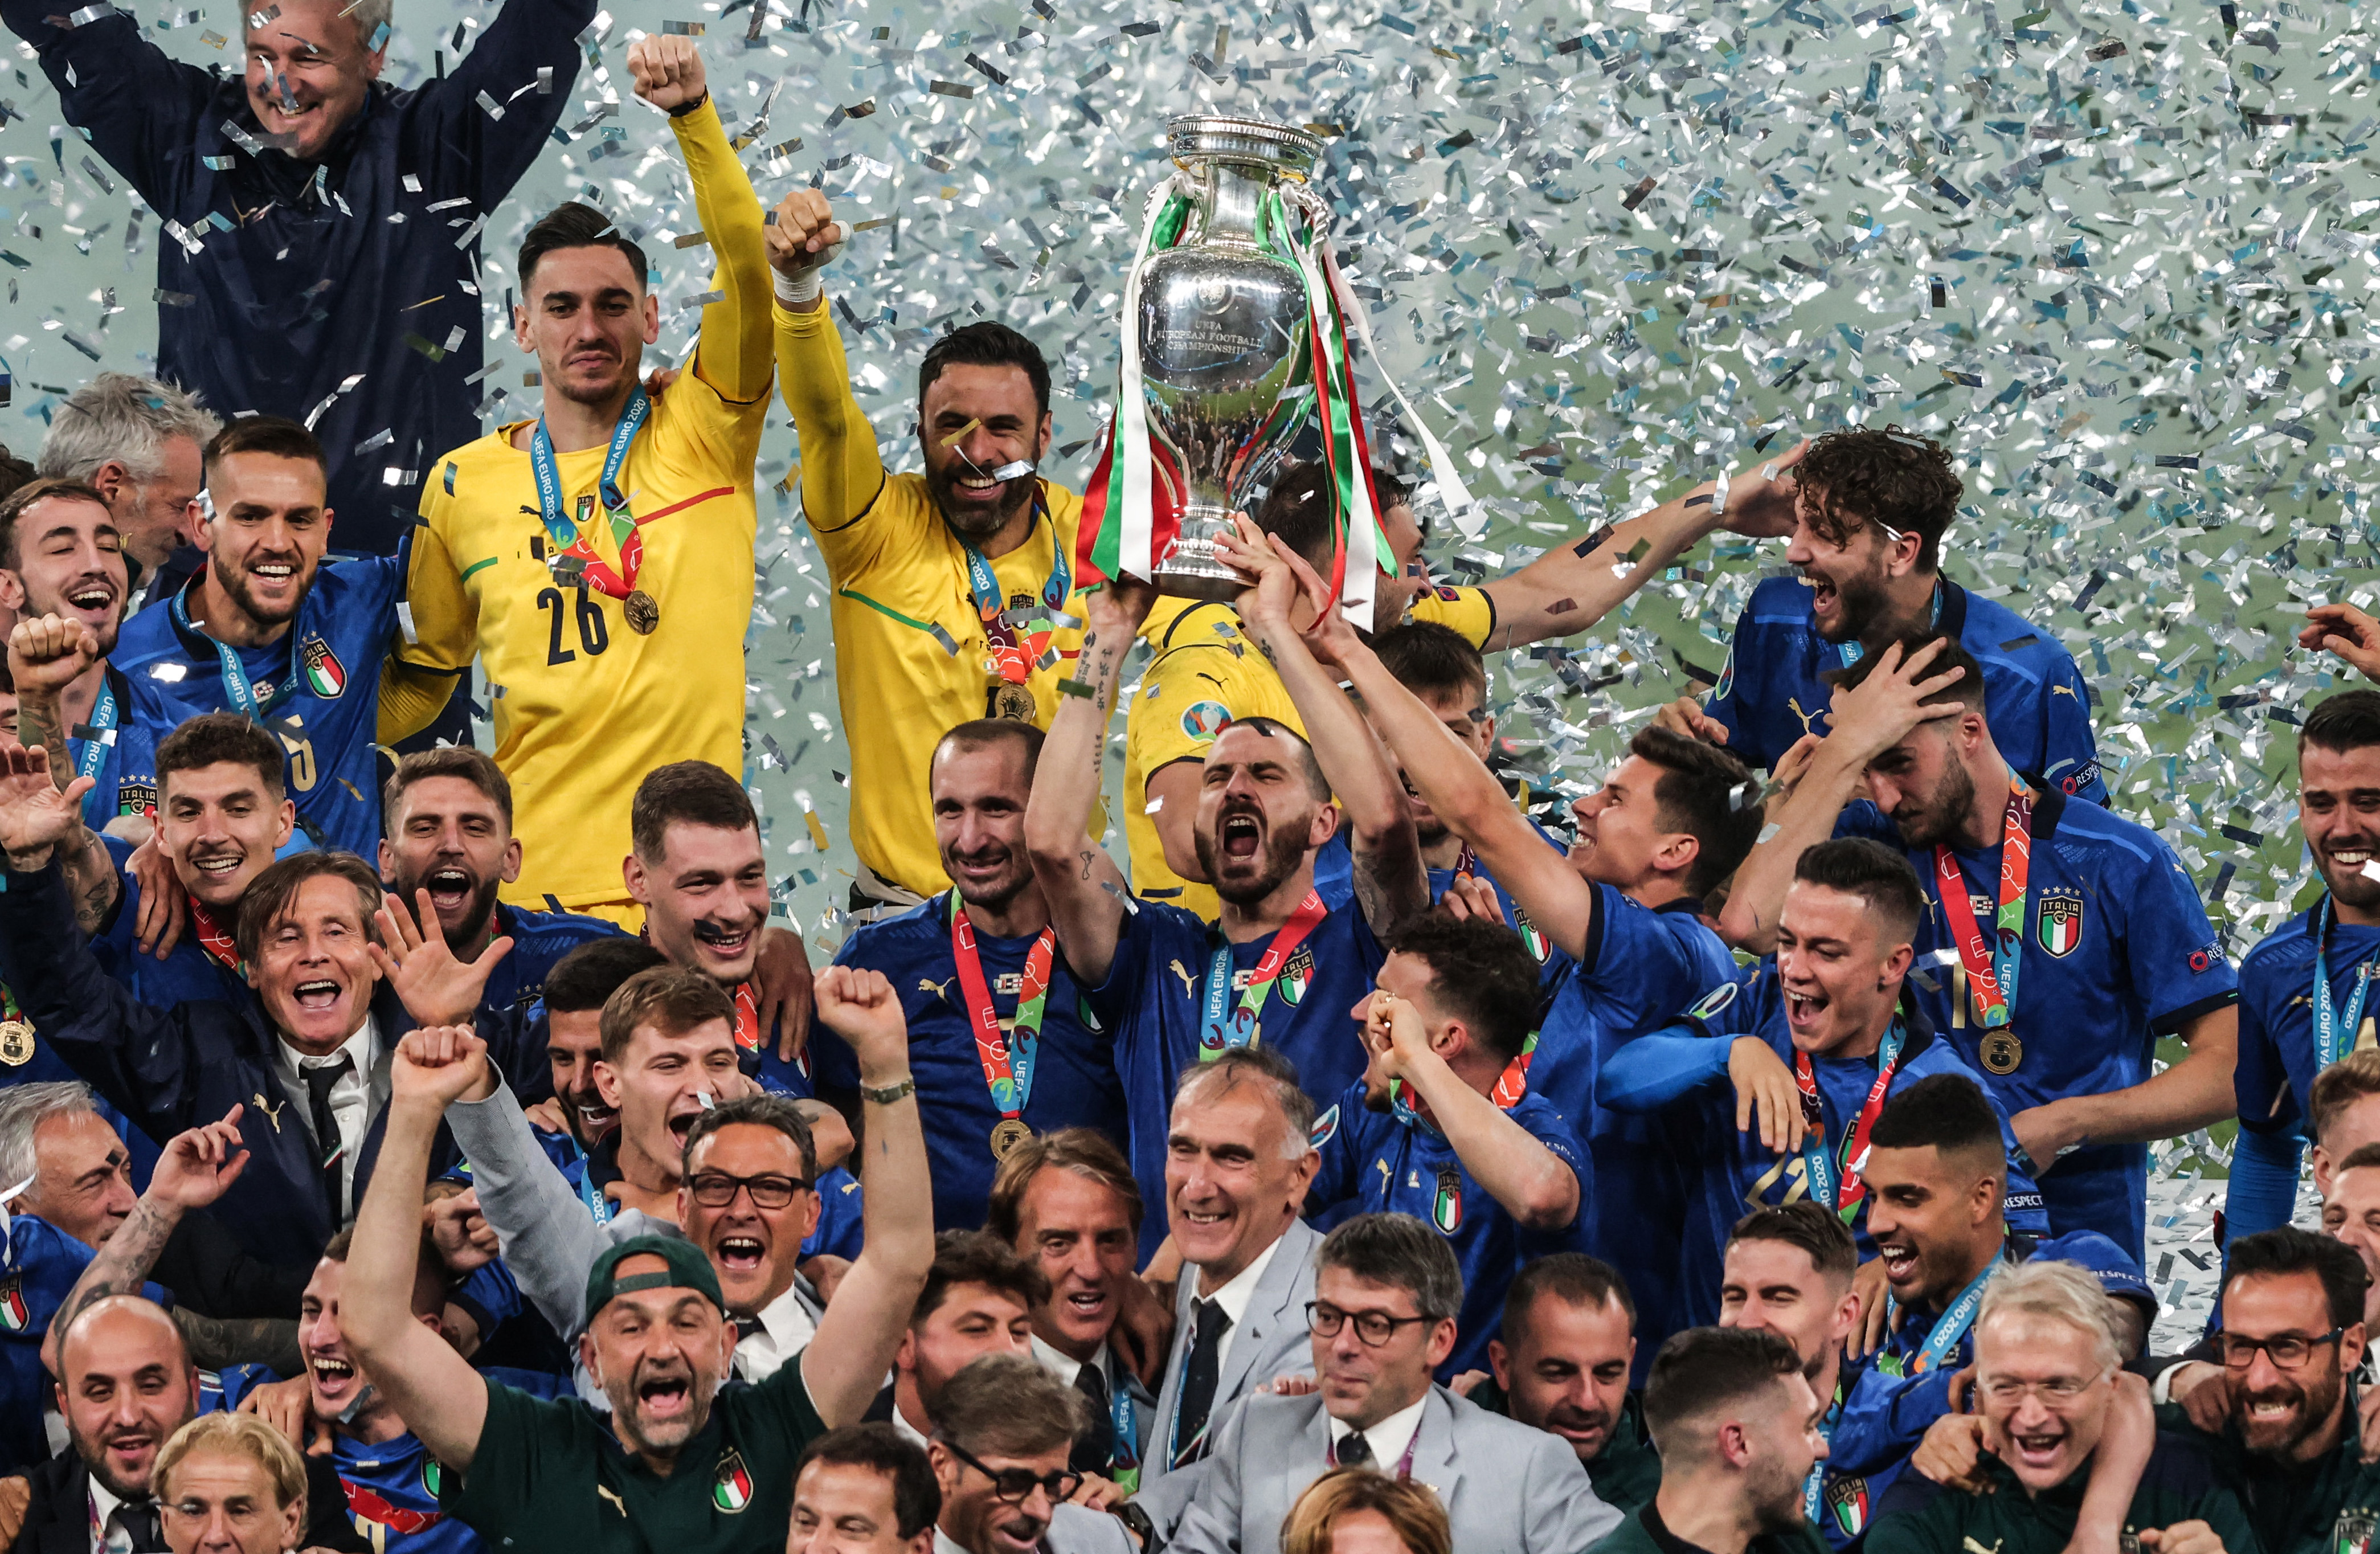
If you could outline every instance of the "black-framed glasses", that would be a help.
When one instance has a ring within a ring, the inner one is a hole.
[[[992,1481],[994,1498],[1004,1504],[1022,1505],[1037,1487],[1042,1489],[1052,1505],[1068,1501],[1084,1482],[1085,1475],[1063,1469],[1046,1475],[1037,1475],[1023,1467],[993,1469],[946,1438],[941,1444],[965,1464]]]
[[[1425,1317],[1397,1317],[1378,1310],[1350,1313],[1319,1302],[1308,1302],[1305,1307],[1309,1332],[1314,1336],[1326,1339],[1335,1338],[1348,1321],[1353,1320],[1358,1340],[1366,1346],[1378,1348],[1387,1344],[1400,1327],[1430,1322],[1432,1318]]]
[[[797,1192],[814,1191],[813,1184],[808,1180],[778,1173],[765,1173],[746,1178],[713,1171],[697,1172],[687,1183],[691,1197],[699,1206],[711,1208],[726,1208],[734,1202],[739,1189],[747,1190],[756,1208],[771,1210],[788,1208]]]
[[[2346,1329],[2340,1326],[2314,1338],[2290,1333],[2258,1339],[2227,1331],[2218,1337],[2223,1364],[2228,1368],[2245,1369],[2252,1366],[2256,1353],[2261,1350],[2279,1370],[2295,1370],[2304,1366],[2316,1347],[2340,1342]]]

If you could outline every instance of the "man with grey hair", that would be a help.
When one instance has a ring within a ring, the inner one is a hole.
[[[29,47],[57,90],[65,116],[160,217],[157,370],[225,415],[267,414],[307,422],[337,453],[324,505],[338,512],[343,549],[392,555],[412,526],[417,485],[434,455],[477,437],[483,328],[476,236],[540,153],[566,104],[597,0],[514,0],[486,18],[471,48],[418,86],[400,90],[381,79],[394,19],[390,0],[289,0],[242,9],[241,73],[226,76],[176,61],[148,38],[131,11],[102,9],[66,20],[50,0],[0,0],[0,18]]]
[[[199,395],[168,382],[112,371],[96,374],[60,404],[41,446],[37,471],[41,476],[76,480],[99,491],[114,518],[125,554],[142,573],[128,613],[171,592],[174,585],[155,587],[162,567],[176,560],[182,579],[195,572],[202,555],[190,541],[195,529],[188,512],[202,488],[202,450],[222,426]]]
[[[1316,1256],[1315,1295],[1305,1309],[1318,1390],[1300,1395],[1252,1395],[1222,1421],[1196,1494],[1165,1545],[1174,1554],[1278,1554],[1282,1519],[1306,1485],[1336,1466],[1366,1466],[1431,1486],[1447,1507],[1454,1548],[1519,1554],[1577,1554],[1618,1527],[1620,1515],[1597,1496],[1571,1446],[1560,1438],[1488,1413],[1431,1380],[1455,1346],[1463,1282],[1452,1250],[1435,1228],[1409,1215],[1378,1212],[1349,1219],[1326,1236]]]
[[[1133,1543],[1119,1519],[1068,1501],[1085,1480],[1068,1463],[1083,1418],[1082,1396],[1025,1354],[981,1354],[957,1372],[939,1395],[928,1452],[942,1495],[935,1542],[937,1554],[1009,1554],[1021,1548],[1054,1554],[1132,1554]]]
[[[1310,1140],[1316,1112],[1288,1060],[1270,1045],[1250,1045],[1186,1067],[1178,1077],[1167,1136],[1164,1184],[1171,1234],[1184,1262],[1175,1294],[1176,1325],[1135,1499],[1160,1526],[1179,1519],[1201,1475],[1189,1470],[1205,1460],[1212,1434],[1238,1400],[1285,1373],[1312,1374],[1312,1348],[1304,1316],[1314,1294],[1313,1254],[1322,1238],[1299,1217],[1320,1159]]]

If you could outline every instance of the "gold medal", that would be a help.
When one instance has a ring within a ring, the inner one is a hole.
[[[0,1022],[0,1062],[12,1067],[24,1065],[34,1056],[36,1046],[33,1026],[20,1017]]]
[[[1030,723],[1035,721],[1038,710],[1034,696],[1026,686],[1002,681],[992,686],[990,710],[991,716],[998,719]]]
[[[2022,1061],[2023,1051],[2022,1041],[2006,1026],[1988,1030],[1982,1038],[1979,1047],[1979,1058],[1988,1072],[1997,1075],[2006,1075],[2014,1073]]]
[[[1018,1118],[1009,1117],[1002,1120],[992,1130],[990,1136],[990,1149],[995,1160],[1004,1160],[1032,1137],[1032,1130]]]
[[[641,636],[650,636],[656,630],[660,618],[660,612],[656,601],[648,593],[639,589],[631,591],[624,601],[624,613],[629,627]]]

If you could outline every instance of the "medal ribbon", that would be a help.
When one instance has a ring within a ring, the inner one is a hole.
[[[600,478],[599,499],[621,557],[619,572],[597,557],[590,539],[565,512],[564,492],[553,450],[541,415],[533,432],[530,450],[541,519],[556,558],[577,558],[582,562],[581,577],[587,584],[613,598],[624,599],[634,589],[643,559],[643,546],[636,520],[616,480],[638,432],[650,413],[650,400],[640,386],[634,388],[610,440]]]
[[[2314,934],[2317,947],[2313,963],[2312,997],[2313,1034],[2318,1069],[2328,1067],[2345,1056],[2356,1038],[2372,980],[2377,967],[2373,960],[2358,963],[2355,988],[2342,1018],[2338,1018],[2328,972],[2327,940],[2337,917],[2332,901],[2326,893],[2315,913]]]
[[[1815,1462],[1805,1481],[1803,1494],[1805,1520],[1815,1524],[1818,1524],[1823,1506],[1824,1458]],[[1840,1389],[1818,1427],[1820,1437],[1830,1446],[1832,1435],[1841,1417],[1844,1402]]]
[[[1258,1017],[1290,955],[1328,912],[1318,892],[1310,889],[1251,973],[1250,980],[1241,995],[1235,1015],[1227,1024],[1226,1012],[1232,976],[1232,945],[1227,941],[1217,947],[1207,974],[1199,1054],[1200,1062],[1211,1062],[1226,1050],[1249,1045],[1255,1038]]]
[[[2029,866],[2032,795],[2013,774],[2006,809],[1994,941],[1987,944],[1970,902],[1964,874],[1949,846],[1936,845],[1937,892],[1957,942],[1985,1028],[2010,1025],[2021,966]]]
[[[1840,1182],[1837,1177],[1837,1160],[1827,1146],[1822,1123],[1817,1142],[1804,1145],[1805,1179],[1812,1197],[1840,1215],[1848,1224],[1866,1194],[1863,1175],[1870,1132],[1882,1109],[1906,1038],[1904,1024],[1898,1015],[1878,1049],[1878,1074],[1850,1132]],[[1807,1052],[1795,1052],[1795,1074],[1805,1118],[1818,1123],[1824,1115],[1811,1060]]]
[[[1012,1031],[1003,1038],[969,918],[953,892],[951,900],[951,941],[981,1069],[993,1104],[1005,1119],[1017,1119],[1030,1098],[1037,1047],[1054,960],[1055,927],[1045,927],[1027,953]]]
[[[278,683],[270,702],[260,704],[237,652],[230,646],[199,630],[188,611],[185,592],[176,592],[169,604],[176,625],[189,635],[201,637],[214,648],[225,695],[233,710],[257,722],[292,695],[298,681],[298,634],[294,628],[286,631],[290,665]]]
[[[1915,1376],[1938,1366],[1951,1353],[1972,1327],[1984,1294],[1984,1288],[2003,1259],[1996,1258],[1968,1284],[1936,1320],[1918,1354],[1906,1365],[1907,1375]],[[1898,1305],[1888,1296],[1888,1323],[1897,1319]]]
[[[992,565],[974,545],[964,544],[970,590],[1002,680],[1009,684],[1023,686],[1047,650],[1057,623],[1050,616],[1060,612],[1072,588],[1072,571],[1064,546],[1052,523],[1053,566],[1039,593],[1041,611],[1008,612]],[[1036,525],[1048,514],[1043,489],[1037,479],[1033,502]]]
[[[194,896],[185,893],[189,919],[202,949],[209,958],[224,968],[244,976],[244,970],[233,936],[220,925],[207,907]]]

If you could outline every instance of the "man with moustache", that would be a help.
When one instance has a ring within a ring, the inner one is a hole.
[[[1011,1354],[987,1354],[967,1364],[941,1391],[928,1452],[941,1495],[934,1546],[947,1554],[1131,1554],[1135,1546],[1118,1519],[1068,1501],[1083,1484],[1085,1475],[1068,1464],[1085,1399],[1028,1359]]]
[[[1841,1417],[1850,1379],[1844,1363],[1844,1342],[1856,1327],[1862,1307],[1852,1287],[1858,1248],[1840,1218],[1807,1199],[1755,1209],[1737,1222],[1726,1248],[1718,1325],[1772,1332],[1793,1344],[1820,1410],[1815,1427],[1830,1447]],[[1835,1549],[1849,1550],[1864,1530],[1864,1487],[1841,1480],[1823,1463],[1813,1467],[1803,1487],[1803,1512]]]
[[[1513,1279],[1505,1297],[1500,1337],[1488,1345],[1492,1373],[1466,1394],[1479,1407],[1558,1436],[1571,1444],[1600,1498],[1628,1518],[1653,1498],[1662,1469],[1645,1424],[1641,1401],[1628,1387],[1636,1345],[1634,1304],[1616,1269],[1581,1253],[1555,1253],[1526,1263]]]
[[[2134,1440],[2145,1420],[2126,1420],[2119,1342],[2108,1303],[2088,1271],[2062,1260],[2038,1259],[1992,1272],[1975,1320],[1974,1385],[1987,1454],[1976,1466],[1980,1492],[1938,1484],[1918,1474],[1903,1474],[1887,1493],[1864,1543],[1869,1554],[1958,1554],[1973,1546],[2015,1554],[2053,1554],[2070,1545],[2095,1475],[2133,1486],[2115,1534],[2152,1554],[2208,1554],[2259,1547],[2249,1520],[2205,1444],[2174,1433]]]
[[[1677,731],[1727,745],[1751,766],[1774,770],[1801,738],[1828,734],[1828,676],[1910,632],[1945,635],[1981,662],[1989,717],[2012,761],[2069,795],[2104,806],[2108,799],[2096,759],[2084,686],[2070,652],[2002,605],[1979,597],[1940,574],[1940,549],[1964,491],[1945,447],[1892,427],[1840,429],[1818,437],[1791,464],[1796,516],[1785,558],[1801,576],[1770,578],[1756,587],[1738,620],[1729,660],[1707,700],[1698,706],[1690,696],[1660,710],[1658,721]]]
[[[92,831],[104,831],[121,819],[146,821],[154,806],[154,788],[125,772],[115,734],[132,695],[120,669],[111,662],[124,618],[128,572],[115,516],[99,490],[79,481],[42,478],[0,499],[0,604],[18,624],[37,622],[82,642],[84,650],[59,660],[25,659],[11,662],[11,677],[19,699],[19,741],[49,746],[55,771],[94,780],[82,809]],[[137,824],[128,827],[136,842],[146,832]]]
[[[1225,908],[1213,925],[1164,903],[1130,903],[1122,874],[1087,830],[1099,788],[1098,763],[1123,655],[1155,596],[1147,586],[1113,581],[1088,597],[1085,656],[1053,722],[1026,817],[1026,842],[1065,960],[1087,988],[1091,1012],[1116,1038],[1116,1067],[1123,1078],[1135,1175],[1150,1195],[1163,1170],[1161,1122],[1172,1077],[1185,1065],[1252,1043],[1273,1047],[1288,1058],[1317,1108],[1332,1106],[1362,1073],[1366,1050],[1353,1036],[1351,1011],[1384,959],[1380,940],[1428,899],[1410,805],[1359,713],[1290,622],[1302,586],[1285,552],[1244,519],[1218,553],[1258,582],[1240,595],[1237,607],[1257,642],[1272,656],[1315,741],[1265,718],[1234,722],[1219,735],[1205,758],[1198,846]],[[1342,810],[1353,831],[1354,900],[1332,905],[1314,887],[1314,853],[1337,830]],[[1351,632],[1332,611],[1333,632]]]
[[[201,487],[203,449],[223,426],[200,395],[167,381],[104,370],[80,384],[59,404],[42,442],[38,473],[46,478],[79,481],[100,492],[115,520],[132,586],[124,613],[128,616],[181,586],[205,561],[191,540],[196,526],[191,507]]]
[[[1025,817],[1044,735],[1028,723],[987,718],[962,723],[944,735],[932,752],[930,782],[937,848],[950,888],[917,908],[862,926],[846,939],[835,963],[879,971],[900,992],[912,1038],[912,1062],[925,1111],[936,1120],[929,1136],[938,1230],[981,1228],[1001,1164],[1038,1135],[1074,1128],[1118,1127],[1125,1112],[1111,1035],[1087,1022],[1083,989],[1057,948],[1057,937],[1024,843]],[[854,1078],[845,1054],[830,1046],[820,1052],[814,1069],[821,1095],[855,1114]]]
[[[327,497],[328,458],[313,433],[293,421],[258,415],[232,422],[208,446],[201,504],[208,565],[181,592],[125,624],[112,658],[131,688],[115,742],[122,778],[153,783],[153,746],[185,720],[206,711],[232,711],[268,724],[288,755],[288,787],[301,825],[317,843],[370,857],[381,837],[376,750],[382,662],[397,636],[406,581],[402,555],[326,562],[334,515]],[[98,645],[86,638],[76,653],[96,655]]]
[[[1146,1286],[1134,1275],[1143,1202],[1121,1149],[1091,1128],[1071,1128],[1028,1139],[1002,1162],[990,1192],[989,1227],[1023,1257],[1034,1261],[1050,1282],[1050,1296],[1034,1306],[1032,1353],[1043,1368],[1082,1395],[1084,1419],[1069,1465],[1079,1472],[1111,1478],[1127,1493],[1135,1488],[1158,1407],[1122,1345],[1126,1305],[1151,1303]]]
[[[852,744],[852,844],[859,862],[849,905],[860,920],[917,906],[940,885],[928,736],[982,717],[1049,727],[1065,662],[1075,655],[1085,602],[1073,574],[1081,497],[1038,474],[1051,440],[1049,367],[1033,342],[996,321],[967,323],[936,338],[919,366],[916,422],[922,473],[889,473],[869,422],[855,398],[838,329],[824,304],[820,273],[848,235],[816,190],[798,190],[780,202],[768,238],[776,287],[775,340],[781,383],[801,443],[802,509],[828,565],[843,726]]]
[[[753,613],[754,467],[771,386],[768,286],[760,208],[721,122],[695,39],[663,34],[637,39],[625,61],[638,99],[665,112],[692,189],[693,214],[717,261],[691,366],[655,401],[640,384],[644,350],[660,340],[661,318],[645,253],[608,214],[580,202],[562,204],[531,225],[518,253],[515,341],[537,358],[540,411],[442,454],[424,486],[408,588],[413,628],[393,659],[390,733],[409,733],[429,721],[478,660],[504,695],[494,700],[496,759],[515,786],[527,865],[504,898],[633,921],[611,861],[625,849],[616,798],[650,768],[687,756],[741,768],[745,634]]]
[[[2380,965],[2380,691],[2359,689],[2334,694],[2309,711],[2298,734],[2300,830],[2325,892],[2322,899],[2279,926],[2240,959],[2239,1053],[2233,1083],[2241,1126],[2226,1201],[2226,1223],[2236,1235],[2286,1225],[2296,1205],[2300,1134],[2309,1122],[2311,1092],[2318,1075],[2358,1049],[2370,1046],[2379,1006],[2364,1011],[2373,979]]]
[[[1675,1284],[1689,1326],[1716,1317],[1727,1241],[1746,1206],[1807,1197],[1847,1218],[1864,1250],[1873,1248],[1871,1219],[1877,1200],[1859,1169],[1864,1143],[1892,1097],[1936,1074],[1973,1076],[1905,989],[1922,895],[1903,856],[1872,840],[1846,839],[1812,847],[1798,858],[1773,961],[1712,990],[1670,1031],[1637,1038],[1616,1050],[1597,1081],[1599,1099],[1615,1111],[1655,1115],[1668,1145],[1691,1173]],[[2028,1232],[2046,1230],[2034,1188],[2020,1172],[2007,1177],[2007,1211]]]
[[[2025,1171],[2038,1182],[2055,1232],[2097,1231],[2139,1262],[2143,1248],[2147,1141],[2176,1136],[2233,1114],[2238,987],[2191,876],[2155,832],[2070,796],[2002,750],[1985,714],[1990,686],[1980,662],[1949,635],[1918,634],[1885,644],[1836,678],[1833,725],[1734,880],[1720,928],[1740,948],[1767,949],[1799,855],[1829,837],[1866,836],[1903,851],[1925,890],[1913,949],[1949,972],[1916,984],[1915,997],[1944,1038],[1980,1074],[2010,1118]],[[2178,1034],[2191,1049],[2186,1060],[2154,1073],[2155,1040]]]

